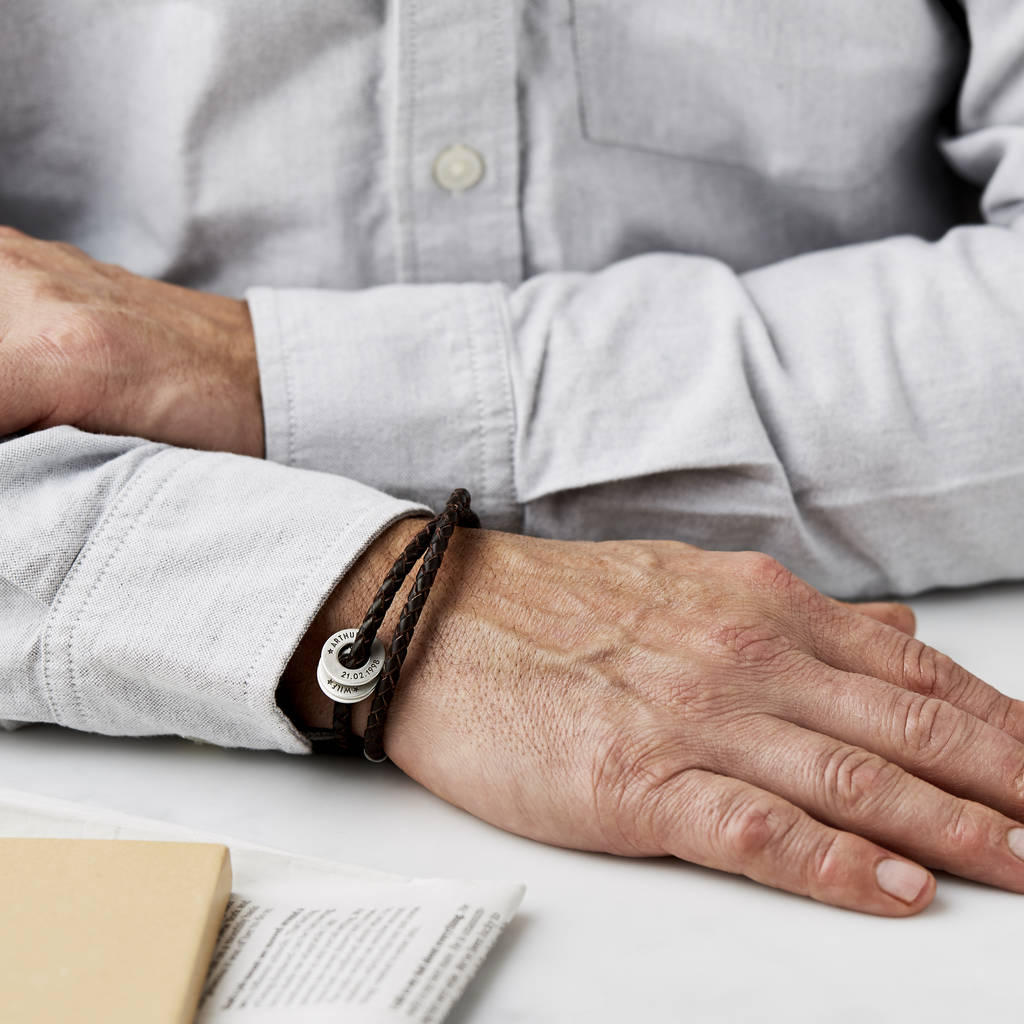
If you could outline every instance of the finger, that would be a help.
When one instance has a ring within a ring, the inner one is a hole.
[[[861,837],[823,825],[785,799],[738,779],[694,769],[678,775],[658,789],[654,820],[659,846],[667,853],[693,863],[746,876],[761,883],[833,905],[879,915],[897,917],[917,913],[933,900],[935,880],[926,870]]]
[[[887,760],[953,794],[987,804],[1009,816],[1024,820],[1024,745],[1009,734],[939,698],[926,696],[869,676],[850,674],[818,663],[809,667],[815,678],[814,686],[787,689],[784,705],[771,708],[776,717],[879,754]]]
[[[885,625],[891,626],[906,634],[913,636],[916,631],[916,615],[908,605],[898,602],[843,602],[831,599],[838,606],[867,616]]]
[[[844,671],[876,677],[917,693],[940,698],[1024,741],[1024,703],[1009,697],[972,674],[947,656],[914,638],[838,606],[831,606],[817,629],[811,631],[810,648],[820,660]]]
[[[925,865],[1016,892],[1024,892],[1024,860],[1014,854],[1014,845],[1024,853],[1024,831],[1018,823],[981,804],[956,797],[913,775],[876,753],[765,715],[752,724],[757,736],[735,734],[732,752],[723,756],[722,768],[734,776],[768,788],[822,822],[857,834]]]

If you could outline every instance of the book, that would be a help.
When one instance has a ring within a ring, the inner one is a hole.
[[[5,838],[0,839],[0,1002],[3,1020],[16,1024],[191,1024],[232,887],[230,857],[226,845],[207,843],[93,839]]]

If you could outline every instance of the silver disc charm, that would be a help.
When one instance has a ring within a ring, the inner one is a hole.
[[[322,691],[333,700],[339,703],[354,704],[373,693],[381,675],[385,659],[385,650],[381,640],[374,638],[368,660],[362,665],[352,669],[345,667],[338,658],[347,651],[357,634],[357,629],[351,628],[334,633],[323,645],[317,671],[317,679]]]

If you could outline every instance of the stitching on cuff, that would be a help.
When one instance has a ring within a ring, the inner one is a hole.
[[[133,496],[155,472],[154,467],[173,454],[176,449],[165,449],[157,452],[138,467],[115,500],[91,532],[76,557],[55,595],[44,627],[41,645],[43,686],[45,699],[56,724],[69,725],[56,696],[56,672],[52,666],[52,653],[58,646],[53,634],[60,619],[60,612],[66,597],[71,592],[100,537],[107,536],[109,525]],[[84,602],[66,632],[65,644],[68,660],[68,681],[78,713],[82,716],[82,702],[75,685],[72,661],[71,635],[75,624],[84,610]],[[116,546],[115,551],[119,549],[124,540],[134,527],[133,521]],[[95,582],[89,592],[90,597],[95,587]]]
[[[469,306],[475,297],[474,290],[470,291],[465,301],[458,303],[462,321],[463,337],[467,338],[469,343],[470,365],[473,388],[475,395],[478,425],[477,434],[477,455],[479,467],[479,474],[484,500],[481,504],[485,507],[490,504],[491,490],[488,471],[486,437],[485,403],[481,376],[480,359],[474,330],[469,315]]]
[[[284,334],[278,300],[278,290],[262,286],[248,288],[245,293],[252,319],[259,367],[264,429],[265,459],[283,465],[290,464],[293,423],[290,410],[294,406],[288,361],[284,346]]]
[[[270,304],[272,308],[277,336],[277,345],[284,378],[286,431],[285,446],[285,464],[291,466],[295,465],[295,439],[297,432],[295,412],[294,385],[281,312],[279,297],[276,290],[270,290]]]
[[[495,327],[496,340],[501,349],[498,357],[501,369],[505,406],[507,410],[507,435],[506,440],[511,489],[510,497],[521,528],[523,520],[523,506],[519,499],[519,485],[516,452],[517,414],[510,362],[511,356],[511,346],[514,336],[510,312],[505,297],[505,287],[495,283],[491,288],[491,314]]]
[[[108,556],[93,582],[85,599],[81,604],[69,628],[67,644],[68,652],[69,682],[76,708],[83,721],[88,721],[93,731],[97,731],[91,712],[87,710],[79,689],[76,668],[76,633],[93,595],[99,587],[116,555],[118,555],[149,509],[183,468],[192,462],[198,453],[191,453],[188,457],[182,458],[179,462],[157,486],[134,516],[130,524]]]

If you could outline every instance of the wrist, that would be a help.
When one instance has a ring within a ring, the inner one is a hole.
[[[323,644],[335,631],[359,625],[383,577],[399,554],[425,523],[422,517],[399,520],[373,541],[356,561],[321,608],[297,646],[281,678],[277,692],[277,703],[301,731],[330,727],[334,704],[321,690],[315,676]],[[359,736],[363,734],[373,696],[352,707],[352,728]],[[387,646],[387,632],[382,628],[381,638]]]

